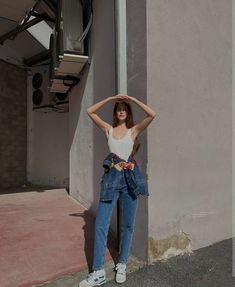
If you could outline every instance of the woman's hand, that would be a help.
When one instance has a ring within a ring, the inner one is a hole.
[[[128,96],[122,94],[118,94],[109,98],[113,100],[120,101],[127,100],[128,98]]]
[[[115,163],[114,168],[115,168],[119,171],[123,170],[124,169],[129,169],[133,170],[134,169],[134,165],[133,163],[121,162],[120,162],[116,164]]]
[[[122,171],[122,168],[118,163],[114,165],[114,168],[118,170],[118,171]]]
[[[117,95],[110,97],[110,99],[118,101],[127,101],[131,99],[132,98],[127,95],[121,94],[117,94]]]

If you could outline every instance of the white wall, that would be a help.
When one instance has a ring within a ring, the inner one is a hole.
[[[68,187],[69,185],[69,142],[68,123],[69,113],[57,113],[53,112],[45,113],[38,111],[32,110],[32,99],[31,76],[28,76],[28,89],[27,118],[27,177],[28,181],[34,184],[49,185],[53,186]]]
[[[180,229],[187,233],[191,241],[192,249],[196,249],[227,238],[231,237],[231,222],[232,218],[231,201],[232,181],[231,177],[232,143],[232,90],[232,0],[176,0],[172,1],[158,0],[148,0],[147,5],[147,45],[148,103],[158,114],[155,123],[148,128],[148,166],[149,186],[151,199],[149,203],[149,235],[155,239],[167,238],[176,233]]]

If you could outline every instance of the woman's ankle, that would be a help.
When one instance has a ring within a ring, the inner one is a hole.
[[[100,274],[101,273],[105,273],[105,269],[103,268],[96,268],[92,270]]]

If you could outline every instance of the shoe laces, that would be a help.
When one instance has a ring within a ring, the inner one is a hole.
[[[94,271],[88,274],[87,281],[90,283],[94,283],[95,281],[94,280],[100,276],[103,276],[104,274],[101,275],[99,270],[94,270]]]
[[[126,268],[126,264],[124,263],[117,263],[115,267],[115,270],[119,271],[117,272],[120,273],[124,273]]]

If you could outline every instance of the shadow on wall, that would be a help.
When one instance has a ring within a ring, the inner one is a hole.
[[[108,150],[107,144],[104,135],[101,130],[92,123],[93,138],[94,140],[93,145],[94,155],[95,155],[92,159],[92,164],[93,172],[90,173],[93,174],[93,178],[88,179],[92,181],[93,192],[93,196],[94,200],[90,208],[82,213],[78,213],[70,214],[70,216],[75,216],[82,217],[85,223],[83,227],[85,243],[84,249],[88,266],[90,272],[92,271],[93,249],[94,241],[94,237],[95,217],[94,216],[97,205],[99,201],[99,185],[103,169],[101,164],[104,156]],[[69,145],[71,151],[71,146],[73,143],[76,131],[78,125],[82,124],[82,120],[79,115],[84,115],[84,113],[81,114],[82,104],[85,94],[84,95],[85,89],[87,84],[90,85],[87,81],[88,76],[90,71],[90,67],[91,66],[87,65],[84,70],[83,76],[80,83],[75,92],[79,95],[76,99],[76,105],[70,108],[77,110],[74,112],[71,111],[74,117],[70,127],[70,141]],[[113,224],[114,227],[109,230],[107,243],[107,247],[112,258],[115,263],[117,263],[118,254],[117,249],[118,244],[116,239],[115,230],[115,219],[113,219],[114,223]],[[102,99],[102,95],[101,93],[94,97],[94,103]],[[114,208],[113,214],[115,218],[116,215],[116,210]],[[95,82],[93,86],[96,86]],[[88,107],[83,107],[84,109]],[[111,114],[109,109],[109,114]],[[85,178],[82,180],[86,180]]]
[[[93,52],[93,57],[94,69],[93,73],[94,77],[93,79],[94,103],[103,100],[108,97],[116,94],[116,62],[115,39],[115,23],[114,19],[115,11],[115,1],[100,0],[98,1],[94,1],[94,9],[95,13],[94,18],[94,22],[95,28],[93,36],[93,40],[95,43],[95,48]],[[104,158],[109,152],[108,146],[105,135],[96,125],[94,125],[93,132],[93,137],[94,141],[93,148],[94,159],[93,164],[93,185],[95,206],[93,208],[99,203],[99,190],[101,177],[103,173],[102,162]],[[102,119],[112,125],[112,113],[114,102],[112,101],[103,106],[97,113]],[[114,208],[110,226],[111,230],[116,234],[116,208]]]
[[[73,95],[70,107],[71,116],[70,121],[70,133],[69,146],[71,151],[72,146],[75,141],[77,130],[81,131],[81,135],[85,135],[84,127],[89,127],[88,132],[93,134],[86,135],[85,138],[79,138],[82,142],[78,149],[78,152],[87,152],[94,154],[92,158],[90,153],[88,157],[90,162],[86,163],[86,155],[81,157],[84,162],[75,163],[76,168],[80,168],[86,164],[86,172],[90,172],[91,178],[87,177],[84,171],[86,177],[75,180],[84,180],[84,182],[76,183],[72,183],[74,188],[74,197],[78,200],[82,200],[90,206],[84,219],[87,223],[84,228],[86,247],[87,261],[90,262],[89,248],[90,236],[93,236],[93,226],[89,222],[89,213],[95,214],[99,202],[100,182],[103,171],[102,162],[108,151],[108,148],[104,133],[88,118],[82,118],[89,116],[84,112],[89,106],[115,94],[116,87],[115,47],[114,7],[114,0],[94,0],[93,5],[94,15],[91,33],[91,65],[87,64],[84,68],[80,83],[73,90]],[[97,113],[101,118],[110,123],[112,119],[113,102],[103,107]],[[115,235],[116,223],[116,211],[114,208],[113,215],[110,226]],[[91,146],[92,149],[88,149],[88,145]],[[88,139],[93,141],[89,143]],[[77,129],[80,125],[81,129]],[[90,129],[90,122],[92,127]],[[89,171],[90,166],[92,170]],[[93,194],[89,194],[91,191]]]
[[[85,212],[79,213],[70,214],[70,216],[73,216],[82,217],[85,223],[83,227],[85,243],[85,247],[84,248],[87,264],[88,264],[89,272],[92,272],[93,251],[94,239],[95,218],[92,216],[91,211],[87,210]],[[118,255],[117,251],[115,250],[115,246],[117,246],[117,243],[115,237],[109,232],[107,243],[107,247],[112,258],[115,264],[117,263]]]

